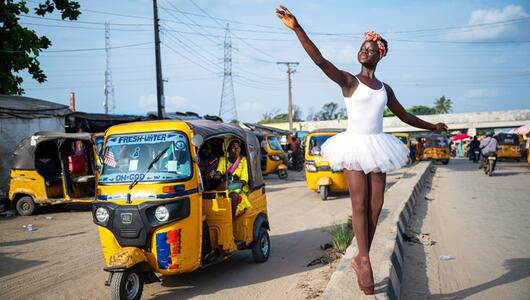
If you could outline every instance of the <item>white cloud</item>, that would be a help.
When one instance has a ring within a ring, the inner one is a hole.
[[[238,118],[243,121],[256,120],[262,119],[261,118],[261,113],[265,112],[268,110],[267,109],[263,103],[255,101],[244,101],[242,102],[237,104]]]
[[[335,43],[333,44],[322,44],[319,48],[324,56],[329,60],[334,63],[341,64],[349,64],[357,62],[357,57],[358,47],[354,47],[351,43]]]
[[[474,89],[470,89],[463,92],[459,97],[455,97],[454,106],[455,111],[465,112],[470,111],[483,111],[485,107],[489,106],[494,102],[498,101],[499,91],[496,89],[483,89],[478,88]]]
[[[187,111],[191,111],[198,112],[199,108],[197,105],[191,103],[185,98],[181,96],[165,96],[165,110],[169,112],[174,112],[178,111],[182,112]],[[152,112],[157,110],[157,104],[156,95],[151,94],[149,95],[142,95],[138,100],[137,105],[140,110],[145,113],[150,111]]]
[[[468,28],[456,29],[448,33],[447,38],[451,40],[471,41],[488,40],[499,38],[517,38],[527,34],[530,30],[530,26],[528,22],[508,22],[483,26],[469,27]],[[521,5],[508,5],[501,9],[486,9],[476,10],[472,12],[468,25],[472,26],[487,23],[493,23],[528,17],[529,15]]]

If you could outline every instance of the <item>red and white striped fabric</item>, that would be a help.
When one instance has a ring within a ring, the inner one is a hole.
[[[114,168],[115,168],[117,164],[115,160],[113,152],[109,151],[105,154],[104,160],[104,164],[108,165]]]

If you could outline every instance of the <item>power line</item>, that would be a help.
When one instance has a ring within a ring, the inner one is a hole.
[[[104,47],[102,48],[88,48],[74,49],[52,50],[42,50],[43,53],[58,53],[73,52],[94,51],[103,51],[107,49]],[[109,49],[115,49],[128,48],[141,46],[145,45],[154,44],[151,42],[146,42],[144,43],[130,44],[113,47]],[[22,50],[0,50],[0,52],[9,53],[19,53],[28,52],[29,50],[28,51]]]
[[[234,37],[240,40],[245,44],[258,52],[262,54],[275,60],[277,60],[279,59],[274,56],[269,54],[260,49],[255,47],[239,37],[235,34],[233,34]],[[202,12],[219,25],[223,26],[222,25],[218,20],[214,18],[210,15],[200,6],[193,1],[194,0],[188,0]]]
[[[188,16],[184,14],[182,15],[185,17],[198,27],[202,29],[202,31],[206,33],[208,35],[206,35],[199,33],[199,34],[203,36],[209,40],[215,43],[215,44],[219,44],[220,41],[219,40],[215,40],[211,38],[212,34],[201,25],[196,22],[191,18]],[[173,7],[176,11],[180,13],[180,9],[179,9],[169,1],[166,1],[169,5]],[[191,29],[198,33],[198,31]]]
[[[29,18],[43,20],[61,22],[63,22],[75,24],[84,24],[101,25],[105,25],[107,22],[103,22],[87,21],[77,20],[73,21],[66,19],[60,19],[45,17],[38,16],[20,15],[20,17],[25,18]],[[112,23],[108,22],[110,24],[108,25],[117,26],[153,26],[153,24],[143,23]]]

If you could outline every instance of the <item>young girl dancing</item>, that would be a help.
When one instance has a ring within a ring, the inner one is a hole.
[[[361,66],[360,72],[356,75],[340,70],[322,56],[320,52],[304,31],[293,14],[284,5],[276,9],[276,14],[286,26],[294,31],[303,47],[313,61],[329,78],[340,86],[343,94],[348,115],[347,130],[330,138],[322,145],[321,152],[334,170],[343,170],[349,189],[352,208],[352,220],[358,247],[358,254],[352,260],[351,265],[357,275],[359,288],[366,294],[374,294],[374,282],[369,253],[374,236],[378,220],[383,204],[387,172],[400,168],[407,163],[408,150],[396,137],[382,133],[383,115],[385,105],[402,121],[412,126],[438,132],[447,130],[447,126],[442,123],[432,124],[422,120],[407,112],[399,102],[390,86],[376,78],[375,73],[378,62],[388,53],[388,42],[375,32],[365,32],[365,38],[357,54],[357,58]]]

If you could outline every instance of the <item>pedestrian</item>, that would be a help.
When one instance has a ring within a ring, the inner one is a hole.
[[[329,78],[340,86],[345,101],[348,114],[347,130],[328,139],[322,146],[322,154],[334,170],[343,170],[349,189],[352,207],[352,220],[358,247],[358,254],[352,260],[351,264],[357,275],[359,288],[366,294],[374,294],[374,281],[369,252],[374,236],[378,219],[383,203],[387,172],[406,165],[408,152],[404,144],[398,138],[382,133],[383,113],[385,105],[402,121],[412,126],[433,131],[443,131],[448,129],[444,123],[432,124],[408,113],[398,101],[391,87],[376,78],[375,71],[378,63],[388,52],[388,43],[376,32],[367,32],[356,57],[361,65],[361,71],[356,76],[341,70],[324,58],[318,49],[304,31],[293,14],[283,6],[276,9],[276,14],[286,26],[294,31],[303,47],[311,59]]]

